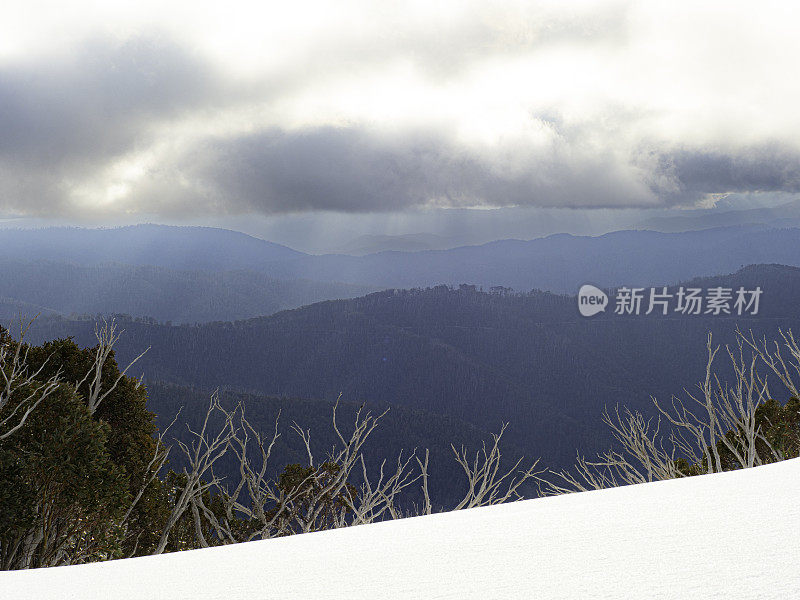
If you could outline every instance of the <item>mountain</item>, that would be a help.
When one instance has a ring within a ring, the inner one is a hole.
[[[68,261],[80,266],[94,266],[110,262],[185,270],[218,271],[243,270],[256,271],[271,279],[341,283],[372,288],[406,288],[465,283],[489,288],[502,285],[520,291],[538,289],[561,293],[574,293],[586,281],[602,287],[664,284],[733,271],[752,263],[775,263],[800,266],[800,228],[779,229],[753,225],[674,233],[650,231],[619,231],[595,237],[562,234],[530,240],[501,240],[478,246],[414,252],[387,251],[363,256],[327,255],[307,255],[239,233],[219,229],[152,226],[139,226],[108,230],[62,229],[38,230],[0,230],[0,259]],[[4,295],[16,299],[16,294],[6,291]]]
[[[0,321],[6,327],[10,322],[17,321],[21,317],[28,317],[32,318],[38,314],[49,316],[54,316],[59,313],[45,307],[20,301],[12,298],[0,297]]]
[[[531,240],[502,240],[479,246],[467,246],[448,250],[417,252],[384,252],[361,257],[330,255],[303,257],[270,265],[272,275],[279,278],[304,278],[321,281],[334,275],[337,281],[401,288],[467,283],[486,287],[503,286],[522,291],[539,289],[562,293],[575,293],[583,283],[591,282],[601,286],[652,285],[682,281],[690,278],[734,271],[748,263],[776,263],[800,266],[800,229],[770,229],[755,226],[723,228],[683,233],[662,233],[651,231],[621,231],[595,237],[562,234]]]
[[[235,594],[241,600],[273,598],[324,598],[328,600],[387,600],[433,598],[469,600],[533,598],[563,599],[580,598],[737,598],[743,600],[797,597],[800,593],[800,572],[796,567],[796,533],[800,527],[800,458],[750,469],[514,503],[200,550],[58,568],[12,571],[0,574],[0,586],[16,600],[87,600],[159,598],[178,600],[214,600]]]
[[[360,256],[386,251],[394,251],[413,252],[427,250],[438,250],[450,248],[458,245],[451,239],[433,234],[420,233],[416,234],[390,235],[363,235],[338,248],[335,253],[342,254]]]
[[[776,228],[796,227],[800,226],[800,201],[793,201],[776,206],[729,210],[723,210],[711,209],[684,211],[679,215],[654,217],[641,221],[638,226],[645,229],[667,232],[679,232],[720,227],[751,225],[760,225]]]
[[[0,315],[7,319],[22,313],[31,317],[40,312],[93,315],[119,313],[181,323],[236,320],[271,314],[280,310],[296,307],[328,299],[349,298],[375,291],[375,287],[303,280],[275,280],[260,272],[248,271],[180,271],[158,267],[115,264],[80,266],[69,263],[45,261],[23,261],[0,259],[0,294],[13,298],[8,305],[0,305]]]
[[[511,294],[502,289],[489,294],[470,287],[383,291],[355,299],[328,301],[262,318],[230,323],[212,323],[193,326],[170,326],[128,320],[116,355],[124,362],[151,347],[134,371],[146,374],[146,380],[279,396],[334,400],[341,392],[348,403],[378,402],[449,416],[469,423],[483,431],[496,431],[502,422],[511,422],[507,438],[530,456],[542,456],[550,465],[570,465],[577,450],[588,454],[609,444],[608,430],[599,419],[604,408],[624,405],[651,413],[651,394],[666,399],[691,387],[704,376],[706,333],[713,330],[716,342],[733,342],[735,326],[774,338],[778,325],[800,332],[800,269],[778,265],[755,265],[729,275],[689,282],[685,285],[763,288],[758,315],[727,316],[721,315],[619,316],[609,310],[590,319],[579,316],[575,297],[547,293]],[[31,342],[73,335],[80,345],[93,345],[93,321],[40,318],[31,334]]]
[[[262,270],[272,261],[303,257],[303,253],[238,232],[208,227],[178,227],[148,224],[104,229],[92,229],[61,227],[37,229],[18,229],[0,228],[0,258],[19,260],[44,260],[72,262],[79,265],[95,265],[112,262],[139,265],[148,265],[181,270]]]

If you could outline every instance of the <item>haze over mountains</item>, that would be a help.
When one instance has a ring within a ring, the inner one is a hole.
[[[562,234],[530,240],[501,240],[484,245],[415,252],[382,252],[360,256],[338,255],[310,255],[233,231],[205,228],[146,225],[113,229],[60,228],[37,230],[0,230],[0,315],[8,315],[22,306],[26,312],[89,313],[121,313],[177,322],[225,321],[261,316],[327,299],[350,298],[380,289],[472,284],[488,289],[499,285],[521,291],[536,289],[572,294],[586,281],[602,287],[666,284],[701,276],[729,273],[751,263],[773,263],[800,266],[800,229],[752,225],[673,233],[646,231],[621,231],[595,237]]]
[[[284,246],[259,239],[239,232],[209,227],[177,227],[161,225],[144,224],[134,226],[96,229],[69,227],[56,227],[36,229],[0,228],[0,258],[21,260],[53,260],[85,265],[94,265],[106,263],[119,263],[154,266],[172,269],[221,271],[242,269],[261,270],[271,261],[300,257],[303,253]]]
[[[706,229],[716,227],[751,225],[762,225],[772,227],[800,227],[800,201],[795,200],[775,206],[722,210],[700,210],[684,211],[678,215],[661,215],[640,221],[637,227],[665,232],[675,232]]]
[[[419,233],[417,234],[389,235],[363,235],[337,248],[334,253],[359,256],[386,251],[412,252],[428,250],[443,250],[462,245],[457,243],[455,238],[449,238],[434,234]]]
[[[309,256],[271,264],[271,273],[278,278],[300,277],[315,280],[334,276],[337,281],[400,288],[467,283],[485,287],[504,286],[520,291],[540,289],[561,293],[574,293],[586,281],[606,286],[672,283],[694,277],[730,272],[751,263],[776,263],[800,266],[800,229],[773,229],[757,226],[748,226],[679,233],[662,233],[650,231],[620,231],[596,237],[573,236],[564,234],[529,240],[502,240],[479,246],[468,246],[447,250],[410,253],[385,252],[359,257],[333,255]]]
[[[0,291],[14,298],[0,299],[0,317],[7,318],[20,312],[33,316],[38,313],[81,314],[100,314],[119,313],[181,323],[202,322],[251,318],[328,299],[356,297],[373,291],[378,287],[303,280],[276,280],[258,271],[183,271],[145,265],[130,265],[115,263],[87,266],[49,261],[0,260]]]

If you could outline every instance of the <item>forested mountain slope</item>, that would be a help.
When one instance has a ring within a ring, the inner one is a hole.
[[[384,402],[446,415],[472,423],[483,430],[496,430],[504,420],[512,423],[507,437],[530,455],[541,456],[554,465],[571,464],[577,449],[586,454],[609,443],[606,428],[599,419],[604,408],[619,404],[649,411],[651,394],[666,398],[694,385],[705,373],[706,332],[713,331],[717,342],[732,342],[736,325],[773,338],[779,325],[800,332],[800,269],[764,264],[693,284],[707,287],[722,284],[731,287],[760,285],[763,291],[758,315],[728,316],[721,315],[619,316],[609,310],[588,320],[578,314],[575,298],[544,293],[520,295],[481,292],[471,287],[380,292],[356,299],[325,302],[259,319],[194,326],[171,326],[131,321],[122,323],[126,331],[117,350],[122,362],[151,347],[135,369],[149,381],[165,381],[208,388],[218,387],[281,396],[334,400],[340,392],[348,402]],[[71,335],[82,345],[93,344],[93,322],[41,318],[33,334],[33,341]]]

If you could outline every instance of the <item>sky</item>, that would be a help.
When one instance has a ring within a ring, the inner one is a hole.
[[[728,194],[797,194],[800,190],[800,81],[796,76],[798,16],[789,2],[577,1],[486,1],[185,2],[15,2],[5,2],[0,27],[0,218],[94,224],[144,221],[261,224],[275,231],[314,222],[316,228],[350,225],[355,234],[377,228],[426,231],[426,214],[441,222],[448,211],[518,211],[654,210],[710,207]]]

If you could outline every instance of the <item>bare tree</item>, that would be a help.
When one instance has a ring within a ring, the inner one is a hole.
[[[95,335],[97,342],[97,346],[95,350],[95,359],[91,369],[86,374],[82,380],[76,383],[75,387],[77,388],[89,381],[89,392],[86,400],[90,413],[94,414],[101,402],[111,394],[133,365],[149,351],[149,347],[132,360],[125,368],[120,370],[119,374],[115,381],[104,390],[102,386],[103,371],[108,359],[124,330],[119,329],[113,317],[110,323],[104,319],[102,328],[97,321],[95,327]]]
[[[660,418],[647,419],[640,413],[626,409],[621,414],[618,408],[612,415],[606,410],[601,418],[610,427],[617,446],[599,454],[591,461],[579,455],[572,471],[550,472],[557,477],[541,478],[545,494],[557,494],[606,488],[673,478],[683,476],[678,463],[678,447],[683,447],[680,439],[668,433],[666,444],[662,433],[662,422]],[[685,453],[696,457],[694,447],[686,446]]]
[[[474,459],[470,458],[464,446],[457,450],[454,445],[450,444],[456,461],[462,468],[466,477],[468,489],[464,497],[452,510],[458,510],[499,504],[524,498],[518,491],[527,482],[535,480],[546,470],[537,468],[539,460],[534,461],[528,468],[518,470],[525,457],[520,457],[510,469],[500,470],[502,454],[500,448],[500,443],[508,424],[504,423],[498,434],[492,434],[492,444],[488,446],[485,441],[481,450],[476,452]],[[428,489],[428,452],[424,460],[418,459],[421,474],[424,502],[421,514],[431,514],[433,509]]]
[[[229,439],[229,446],[239,461],[239,480],[235,487],[229,488],[218,478],[213,486],[223,500],[224,518],[218,518],[198,493],[193,496],[195,518],[202,516],[210,522],[217,539],[224,543],[264,539],[288,534],[371,522],[398,513],[393,502],[399,493],[415,480],[407,470],[413,458],[399,459],[395,472],[387,476],[384,472],[385,462],[381,465],[378,482],[370,483],[362,451],[363,445],[385,413],[375,416],[360,409],[356,412],[352,434],[344,434],[337,421],[338,398],[332,409],[332,424],[338,442],[322,461],[316,460],[312,451],[310,432],[293,423],[290,429],[302,439],[309,465],[301,470],[298,480],[287,486],[270,479],[268,462],[279,435],[277,418],[271,437],[263,437],[248,421],[241,406],[226,414],[231,418],[238,413],[238,425]],[[359,490],[351,484],[354,472],[359,466],[364,479]],[[245,519],[250,525],[244,533],[233,530],[236,518]],[[256,456],[251,458],[248,450],[255,446]],[[209,541],[200,539],[201,545],[207,545]]]
[[[23,426],[32,412],[62,384],[61,370],[41,381],[41,376],[48,364],[49,357],[35,370],[31,370],[28,361],[29,346],[25,342],[25,337],[38,316],[28,322],[22,317],[19,324],[19,334],[16,340],[0,338],[0,432],[0,441],[10,437]],[[103,388],[102,377],[107,361],[123,331],[118,328],[113,318],[110,323],[105,320],[103,326],[95,325],[95,335],[98,342],[92,366],[83,379],[75,383],[75,389],[89,381],[89,392],[86,398],[87,406],[92,414],[96,411],[101,402],[111,394],[130,369],[149,349],[147,349],[135,358],[122,370],[112,384]]]
[[[294,521],[301,532],[309,532],[317,528],[319,519],[339,502],[343,504],[338,516],[335,515],[333,524],[342,526],[348,523],[343,513],[349,510],[362,518],[376,511],[378,505],[384,502],[383,497],[386,485],[381,472],[381,484],[378,490],[371,490],[368,499],[371,508],[359,506],[359,498],[348,486],[353,471],[359,463],[363,466],[362,447],[388,409],[376,417],[368,411],[364,412],[362,407],[357,410],[352,435],[345,436],[338,425],[336,415],[341,395],[333,406],[332,423],[340,447],[335,447],[328,455],[323,463],[315,463],[310,444],[310,432],[304,431],[295,423],[292,428],[302,439],[306,448],[313,479],[309,482],[302,482],[305,486],[310,483],[315,492],[301,502],[294,502],[291,508]],[[365,489],[369,490],[368,480]],[[362,470],[366,476],[366,467]]]
[[[270,459],[279,437],[279,415],[271,432],[265,436],[250,423],[241,404],[226,410],[214,393],[201,430],[193,433],[192,444],[179,444],[189,465],[184,470],[185,482],[176,492],[173,511],[165,527],[157,552],[164,551],[171,530],[185,513],[191,514],[198,547],[236,543],[332,528],[346,527],[419,514],[431,514],[433,510],[428,490],[428,451],[420,458],[415,451],[404,457],[402,451],[393,466],[388,469],[386,459],[380,463],[376,474],[370,476],[362,446],[387,412],[375,415],[361,408],[356,411],[351,433],[344,433],[338,420],[339,398],[332,407],[332,424],[337,443],[321,460],[314,456],[310,432],[293,423],[289,429],[302,440],[308,466],[296,465],[295,479],[281,481],[271,478]],[[505,427],[469,461],[465,448],[452,449],[467,478],[468,491],[455,510],[519,500],[521,485],[538,477],[537,461],[527,468],[518,470],[523,459],[517,460],[511,468],[500,471],[500,444]],[[233,485],[215,474],[215,463],[229,451],[238,465],[238,477]],[[399,505],[400,495],[413,484],[421,484],[425,502],[420,509],[412,511]],[[216,434],[210,432],[209,419],[216,412],[223,422]],[[362,482],[357,487],[352,484],[357,474]]]
[[[221,478],[212,475],[212,488],[223,501],[223,516],[219,516],[207,506],[202,493],[194,494],[191,499],[193,516],[198,545],[205,548],[210,544],[202,532],[201,516],[209,522],[218,542],[225,544],[268,538],[283,534],[281,520],[289,499],[286,493],[279,489],[269,477],[269,460],[275,444],[281,435],[278,431],[279,414],[271,437],[267,438],[254,428],[245,416],[243,408],[239,405],[231,412],[219,407],[224,414],[226,421],[233,424],[238,414],[238,427],[232,428],[228,446],[238,459],[239,467],[239,480],[234,488],[230,489]],[[237,520],[247,520],[249,527],[243,531],[235,526]],[[254,444],[258,456],[255,461],[248,453]]]
[[[714,371],[714,362],[721,346],[713,346],[711,333],[707,339],[707,360],[704,379],[692,390],[684,390],[686,398],[672,397],[669,406],[651,398],[658,416],[647,420],[640,412],[616,409],[613,415],[606,411],[602,418],[611,429],[616,445],[590,462],[579,455],[574,470],[554,473],[557,480],[544,482],[547,493],[561,493],[618,486],[756,466],[786,458],[782,453],[774,448],[765,435],[757,418],[757,409],[771,398],[767,378],[759,373],[759,365],[768,367],[793,397],[797,397],[797,389],[792,378],[800,372],[800,350],[790,331],[786,333],[779,330],[789,357],[782,356],[780,343],[769,344],[766,339],[756,340],[751,331],[748,337],[737,329],[736,345],[724,347],[733,373],[732,382],[722,381]]]
[[[41,382],[40,377],[48,364],[45,360],[37,370],[31,370],[28,363],[28,355],[30,348],[25,342],[25,337],[36,318],[27,322],[21,317],[19,325],[19,339],[15,341],[0,334],[0,394],[0,441],[7,439],[25,425],[28,418],[38,405],[54,392],[60,383],[60,371]]]
[[[775,340],[770,344],[765,337],[757,341],[751,330],[747,336],[737,329],[738,339],[753,351],[758,358],[777,376],[779,380],[789,392],[792,397],[800,398],[800,391],[793,378],[800,375],[800,350],[791,330],[784,331],[778,328],[781,341]],[[782,353],[782,346],[788,355],[786,358]]]
[[[213,474],[213,464],[227,452],[234,433],[233,415],[220,407],[218,392],[211,395],[208,409],[201,428],[197,433],[187,426],[193,438],[189,444],[180,441],[176,441],[188,461],[188,468],[184,467],[185,483],[176,493],[176,497],[171,511],[164,526],[158,543],[153,554],[161,554],[166,548],[172,530],[182,516],[204,492],[218,485],[219,481]],[[210,434],[208,430],[210,417],[219,411],[224,417],[223,424],[215,435]]]
[[[398,457],[394,471],[385,474],[386,459],[382,461],[379,469],[377,482],[372,484],[369,477],[363,455],[360,458],[363,483],[360,488],[357,501],[348,499],[348,507],[352,512],[352,516],[349,522],[344,517],[338,526],[366,524],[386,519],[398,519],[404,516],[403,510],[398,506],[398,498],[404,490],[423,478],[423,473],[415,475],[412,469],[412,460],[417,459],[415,450],[407,458],[403,459],[402,452]]]

